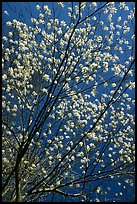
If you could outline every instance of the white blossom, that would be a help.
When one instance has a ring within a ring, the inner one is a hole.
[[[50,75],[45,74],[43,77],[44,80],[48,81],[50,79],[49,76]]]
[[[37,4],[36,7],[37,10],[40,10],[41,6],[40,8],[40,5]]]

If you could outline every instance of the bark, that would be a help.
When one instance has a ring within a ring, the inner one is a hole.
[[[16,190],[16,195],[15,202],[23,202],[21,192],[21,186],[20,179],[21,181],[20,176],[20,164],[18,162],[18,158],[17,160],[15,172],[15,176]]]

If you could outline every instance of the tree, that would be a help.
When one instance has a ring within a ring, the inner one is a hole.
[[[29,4],[26,9],[29,13],[31,22],[25,23],[16,19],[5,22],[9,29],[3,37],[2,50],[2,110],[2,161],[3,201],[29,202],[36,201],[54,201],[59,199],[67,201],[124,201],[124,196],[131,194],[129,201],[134,201],[134,164],[135,158],[134,129],[135,125],[134,108],[135,69],[134,50],[134,3],[130,2],[71,2],[42,4],[36,6],[38,16],[34,16]],[[65,15],[69,16],[63,20]]]

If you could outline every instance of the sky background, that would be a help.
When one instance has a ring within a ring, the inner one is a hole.
[[[60,12],[60,6],[58,5],[54,2],[16,2],[3,2],[2,5],[2,29],[3,35],[5,35],[9,32],[8,31],[7,27],[4,26],[5,22],[10,21],[14,20],[12,19],[23,20],[28,25],[32,25],[30,21],[30,15],[26,9],[26,7],[29,11],[29,6],[30,6],[33,17],[38,17],[39,11],[36,10],[36,6],[37,4],[41,5],[45,4],[52,8],[53,5],[57,14]],[[68,11],[66,6],[60,14],[60,15],[59,19],[64,20],[69,23],[69,19],[67,15],[66,15]],[[128,201],[132,200],[134,193],[132,190],[128,192],[127,193],[127,197],[124,198],[125,202]],[[118,186],[116,185],[112,182],[113,191],[109,193],[111,197],[115,191],[116,190],[117,192]],[[126,2],[130,9],[132,6],[130,2]],[[127,16],[127,12],[125,10],[124,13],[121,15],[126,17]],[[126,56],[121,56],[121,61],[124,61]],[[55,197],[54,199],[59,202],[61,198],[57,198]],[[117,13],[119,16],[121,12],[119,9]],[[4,13],[5,9],[8,13],[8,15]],[[102,21],[105,21],[105,15],[103,19],[102,17]],[[133,33],[129,33],[129,38],[129,40],[131,36],[130,35]],[[16,15],[14,11],[16,11],[18,15]],[[124,17],[121,22],[121,24],[124,20]],[[20,15],[21,17],[21,18],[17,16]],[[133,92],[132,90],[132,94],[134,94]],[[60,199],[58,200],[56,199]],[[99,34],[99,31],[98,32]]]

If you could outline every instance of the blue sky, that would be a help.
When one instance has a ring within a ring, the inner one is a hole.
[[[21,20],[22,18],[24,22],[29,25],[30,24],[31,26],[30,20],[30,16],[25,7],[27,7],[28,10],[30,8],[27,6],[30,4],[32,15],[33,13],[33,17],[37,17],[39,13],[39,11],[37,11],[35,7],[36,7],[37,4],[42,5],[43,3],[48,5],[51,9],[53,4],[54,5],[56,12],[59,13],[60,11],[60,7],[54,2],[31,2],[28,4],[28,2],[3,2],[2,5],[2,12],[3,22],[10,21],[13,19],[15,19],[20,20],[20,19],[12,10],[13,8],[16,12],[17,10],[18,15],[21,15]],[[62,20],[68,21],[69,23],[69,19],[66,14],[68,13],[67,8],[66,8],[60,13],[60,17],[58,17]],[[131,190],[127,195],[126,201],[131,200],[134,193]],[[110,194],[110,197],[112,192],[112,194],[116,191],[114,190],[118,190],[118,187],[116,186],[114,187],[115,183],[114,185],[113,181],[111,185],[114,191],[113,190]],[[127,15],[127,13],[125,10],[123,14],[122,13],[123,18],[121,22],[121,24],[124,20],[124,16],[126,19]],[[4,25],[3,28],[3,33],[7,34],[7,29]],[[123,56],[124,55],[120,56],[121,61],[124,61],[127,56]],[[130,6],[128,7],[132,7],[131,3],[129,1],[128,3],[126,3]],[[118,11],[118,15],[121,15],[121,11],[119,9]],[[5,9],[7,11],[9,15],[8,15],[4,13]],[[129,32],[129,40],[130,38],[132,33]],[[106,19],[102,17],[102,21],[105,21]],[[100,90],[100,95],[102,91],[104,91],[105,90]],[[98,35],[100,31],[97,31]],[[10,5],[11,9],[9,8]],[[23,14],[23,19],[22,17]],[[114,21],[116,20],[115,18]],[[9,3],[9,6],[8,5]]]

